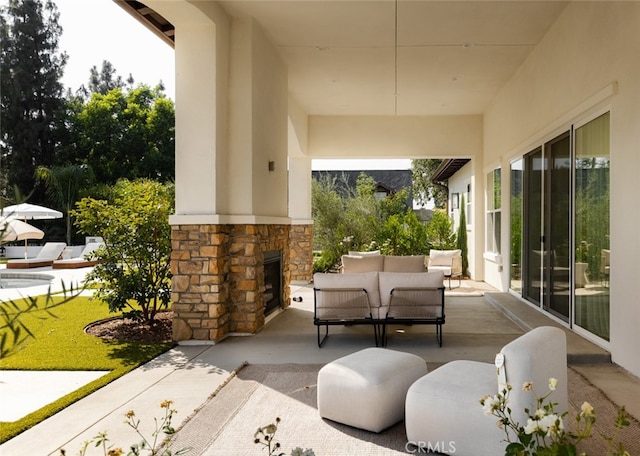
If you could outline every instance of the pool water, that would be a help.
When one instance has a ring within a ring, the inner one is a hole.
[[[4,273],[0,275],[0,289],[10,289],[25,288],[29,287],[50,285],[53,278],[52,276],[41,274],[19,274]]]

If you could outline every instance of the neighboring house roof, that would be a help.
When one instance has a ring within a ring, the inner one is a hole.
[[[338,170],[318,170],[312,172],[312,177],[317,180],[322,176],[327,176],[332,179],[336,179],[336,184],[340,186],[345,183],[349,189],[355,189],[358,177],[362,173],[369,175],[376,183],[377,191],[383,191],[388,194],[392,194],[404,188],[408,188],[409,192],[407,202],[407,206],[412,207],[413,194],[412,187],[412,170],[350,170],[346,171]]]

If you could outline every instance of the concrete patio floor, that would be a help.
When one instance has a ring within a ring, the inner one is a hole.
[[[374,345],[372,329],[363,327],[331,327],[329,338],[323,348],[317,348],[315,327],[312,322],[313,310],[313,291],[311,285],[297,285],[292,287],[291,297],[302,298],[302,302],[292,302],[291,307],[269,318],[266,327],[254,336],[233,336],[213,345],[183,344],[66,408],[57,414],[0,446],[2,456],[43,455],[59,455],[59,448],[65,448],[68,454],[76,454],[82,443],[107,430],[110,443],[123,448],[140,440],[124,423],[124,414],[133,409],[140,420],[143,434],[149,436],[154,429],[154,417],[161,417],[160,402],[167,399],[174,401],[173,407],[178,410],[173,423],[177,428],[181,422],[197,412],[198,408],[227,381],[231,373],[245,362],[260,364],[298,363],[309,364],[323,364],[350,353]],[[444,342],[441,348],[437,345],[434,326],[392,327],[389,331],[388,349],[415,353],[430,362],[446,362],[457,358],[491,362],[501,347],[531,328],[542,325],[562,326],[509,294],[488,292],[483,296],[463,296],[454,289],[445,302],[447,321],[444,327]],[[616,403],[625,406],[633,416],[640,419],[640,381],[610,362],[606,351],[567,329],[569,362]]]

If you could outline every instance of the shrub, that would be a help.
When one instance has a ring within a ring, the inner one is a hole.
[[[87,279],[100,285],[94,296],[108,303],[110,311],[114,312],[129,309],[127,316],[140,318],[147,322],[153,322],[156,312],[167,307],[170,301],[171,279],[170,265],[171,243],[171,229],[167,218],[173,211],[173,186],[149,180],[121,180],[112,188],[107,200],[84,198],[77,205],[77,210],[73,211],[77,225],[83,233],[100,236],[105,240],[105,247],[97,250],[96,255],[99,261]],[[139,310],[130,301],[137,303]]]

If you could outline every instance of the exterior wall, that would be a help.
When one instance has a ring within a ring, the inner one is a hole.
[[[220,340],[229,334],[257,332],[265,324],[263,253],[272,250],[282,251],[283,283],[283,305],[289,305],[290,262],[294,261],[295,277],[301,280],[309,276],[312,268],[311,229],[305,229],[303,212],[294,231],[293,247],[298,256],[292,258],[289,235],[291,227],[288,211],[288,99],[287,68],[257,22],[249,18],[231,20],[215,2],[166,2],[150,0],[155,8],[173,23],[180,38],[176,43],[176,213],[169,218],[172,228],[172,293],[175,340]],[[302,170],[306,165],[310,177],[310,163],[301,163]],[[309,252],[302,252],[307,242]]]
[[[231,70],[230,85],[228,174],[227,201],[227,213],[287,217],[287,170],[288,114],[287,69],[276,50],[270,43],[257,23],[249,18],[233,20],[231,28]],[[271,161],[274,166],[272,170],[268,165]]]
[[[482,200],[476,201],[473,194],[471,196],[471,204],[467,205],[470,196],[467,190],[469,186],[474,187],[471,185],[473,178],[473,166],[471,162],[463,167],[452,176],[449,180],[449,194],[451,195],[455,193],[459,193],[459,208],[453,208],[450,201],[450,215],[452,215],[454,222],[454,229],[456,233],[460,225],[460,215],[462,210],[466,210],[465,214],[466,218],[467,242],[468,253],[469,273],[471,279],[477,280],[478,260],[476,249],[476,241],[474,231],[475,226],[474,213],[474,207],[479,204],[483,204]],[[461,205],[463,195],[466,208]]]
[[[635,288],[640,267],[640,241],[637,235],[640,218],[639,211],[628,210],[637,206],[635,194],[627,190],[630,182],[635,182],[640,164],[640,58],[640,34],[637,27],[640,22],[640,4],[636,2],[571,2],[541,43],[499,94],[485,114],[484,142],[485,164],[501,162],[504,170],[508,169],[510,159],[519,156],[599,108],[608,107],[611,113],[611,219],[616,221],[611,227],[611,316],[611,335],[610,348],[613,361],[636,375],[640,375],[640,361],[636,347],[640,346],[640,306]],[[508,233],[508,213],[503,212],[503,233]],[[503,254],[508,250],[508,240],[503,235]],[[502,275],[509,274],[506,267]]]

